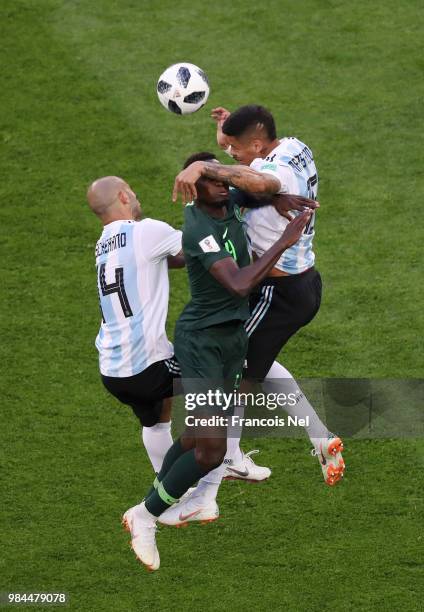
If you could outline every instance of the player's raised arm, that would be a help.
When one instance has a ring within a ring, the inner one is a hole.
[[[273,206],[280,215],[290,221],[294,217],[291,213],[295,211],[302,212],[307,209],[314,211],[320,207],[319,202],[306,197],[289,194],[279,194],[272,196],[268,196],[260,197],[244,191],[238,190],[234,190],[233,194],[240,208],[252,209],[255,208],[260,208],[264,206]]]
[[[230,166],[206,161],[196,161],[179,173],[175,179],[172,197],[173,202],[177,201],[178,195],[181,195],[183,202],[190,202],[196,199],[197,195],[196,184],[197,180],[202,177],[222,182],[223,183],[255,194],[264,195],[272,195],[277,193],[281,187],[280,181],[270,174],[257,172],[249,167],[241,165],[234,165]]]
[[[219,147],[227,152],[231,155],[229,143],[225,135],[222,130],[222,126],[225,121],[231,114],[228,110],[222,107],[217,107],[212,110],[211,115],[212,119],[216,122],[217,130],[216,139],[217,137],[217,143]]]
[[[210,272],[229,292],[243,297],[249,294],[254,287],[262,280],[266,277],[269,272],[278,260],[283,252],[298,241],[303,231],[311,216],[312,212],[309,210],[303,212],[288,224],[283,234],[275,244],[253,263],[240,269],[232,257],[228,257],[216,262],[210,267]]]

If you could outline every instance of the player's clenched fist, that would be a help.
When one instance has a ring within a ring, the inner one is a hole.
[[[220,125],[226,120],[231,113],[226,109],[223,107],[217,107],[211,110],[211,118],[215,121]]]

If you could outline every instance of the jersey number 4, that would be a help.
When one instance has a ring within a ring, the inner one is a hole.
[[[123,313],[126,318],[133,316],[133,313],[131,309],[125,289],[124,282],[124,271],[123,267],[119,267],[115,268],[115,282],[107,284],[105,276],[105,265],[104,263],[99,266],[99,285],[103,296],[105,296],[117,293]],[[102,311],[103,322],[105,319]]]

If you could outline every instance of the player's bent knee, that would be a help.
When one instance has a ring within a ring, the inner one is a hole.
[[[146,406],[132,405],[131,406],[135,415],[136,415],[140,422],[143,427],[151,427],[155,425],[160,421],[161,415],[162,405],[161,401],[155,404]]]
[[[160,419],[157,415],[153,414],[146,413],[142,415],[138,415],[139,420],[142,426],[145,427],[152,427],[158,423]]]

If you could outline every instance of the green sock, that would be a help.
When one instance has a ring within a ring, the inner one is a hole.
[[[157,476],[156,477],[152,485],[147,493],[144,498],[145,501],[157,488],[159,484],[159,482]]]
[[[181,455],[167,472],[165,476],[158,486],[145,501],[146,509],[155,516],[158,516],[174,503],[194,484],[210,471],[200,467],[195,458],[194,448]]]

